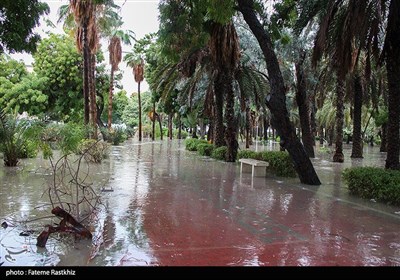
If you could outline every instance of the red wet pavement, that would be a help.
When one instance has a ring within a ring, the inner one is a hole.
[[[350,196],[335,197],[319,190],[325,188],[342,188],[329,181],[319,187],[308,187],[300,185],[296,180],[269,177],[251,179],[250,175],[240,176],[238,165],[209,160],[170,144],[166,151],[160,149],[161,155],[152,164],[152,170],[147,196],[142,208],[143,226],[153,257],[152,265],[173,266],[234,266],[253,265],[284,266],[365,266],[400,265],[400,217],[394,213],[397,208],[373,209],[371,205]],[[127,261],[125,265],[133,265]]]

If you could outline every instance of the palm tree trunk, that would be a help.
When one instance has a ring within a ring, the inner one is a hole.
[[[159,122],[160,134],[160,140],[163,140],[163,132],[162,125],[161,116],[159,113],[157,116]]]
[[[299,62],[295,63],[297,83],[296,97],[296,101],[298,106],[300,120],[302,139],[303,145],[307,153],[310,158],[314,158],[315,157],[313,145],[314,145],[314,138],[311,129],[310,116],[309,107],[309,103],[307,98],[306,85],[306,81],[305,81],[303,65],[305,57],[305,53],[300,55]]]
[[[177,135],[178,139],[182,139],[182,128],[181,117],[179,113],[178,116],[178,137]],[[211,129],[211,126],[210,127]]]
[[[107,126],[110,131],[111,129],[112,120],[113,102],[113,97],[114,79],[114,70],[112,67],[111,71],[110,78],[109,99],[108,106],[108,124]]]
[[[89,83],[90,61],[90,52],[88,44],[87,31],[87,23],[82,27],[83,31],[83,63],[83,86],[84,108],[84,124],[87,125],[89,124],[90,115],[89,111]]]
[[[209,127],[207,133],[207,141],[212,143],[213,139],[213,133],[214,123],[212,118],[210,118],[209,123]]]
[[[90,54],[90,62],[89,83],[89,89],[90,95],[89,93],[90,101],[90,120],[93,130],[92,139],[96,139],[97,137],[97,112],[96,99],[95,78],[95,69],[96,59],[94,54]]]
[[[236,160],[238,146],[237,139],[236,126],[234,110],[234,94],[232,84],[233,78],[233,74],[227,74],[226,85],[227,83],[226,92],[226,102],[225,115],[225,119],[227,123],[227,127],[225,131],[225,141],[227,145],[226,162],[235,162]]]
[[[336,148],[335,153],[333,157],[333,162],[344,162],[343,147],[343,136],[344,114],[344,98],[345,90],[344,83],[345,78],[338,75],[337,78],[337,85],[336,108],[336,141],[335,139]]]
[[[139,141],[142,141],[142,110],[141,105],[140,88],[140,82],[138,82],[138,113],[138,118],[139,122],[138,127],[139,136]]]
[[[220,73],[218,73],[216,80],[214,83],[215,91],[215,107],[214,138],[214,142],[216,147],[220,147],[226,145],[224,138],[224,130],[225,130],[223,122],[223,112],[224,98],[223,93],[225,92],[224,89],[224,85],[225,83],[223,75]]]
[[[249,106],[246,105],[246,116],[245,133],[246,149],[250,148],[250,139],[251,135],[250,130],[250,120],[251,116],[250,114],[250,110]],[[246,103],[247,105],[247,102]]]
[[[168,137],[171,141],[173,138],[173,113],[170,113],[168,116]]]
[[[354,99],[353,122],[353,138],[352,151],[351,158],[363,158],[363,143],[361,134],[362,108],[363,90],[361,82],[361,78],[357,73],[354,79]]]
[[[400,27],[400,4],[398,0],[392,0],[390,4],[386,41],[386,62],[388,85],[388,108],[389,114],[387,128],[387,155],[385,168],[389,169],[400,169],[399,159],[400,145],[399,123],[400,119]]]
[[[267,119],[265,115],[264,114],[263,121],[263,128],[264,132],[263,133],[263,137],[264,141],[267,141],[268,139],[268,132],[269,124]]]
[[[269,34],[260,23],[254,10],[254,0],[238,0],[239,9],[250,28],[257,39],[264,55],[270,79],[271,92],[266,101],[272,115],[272,126],[277,129],[278,133],[281,137],[281,141],[290,154],[296,171],[301,182],[310,185],[320,185],[321,183],[309,158],[303,146],[297,138],[294,128],[290,121],[288,112],[286,106],[286,101],[284,81],[280,70],[278,61]]]
[[[155,102],[153,102],[153,111],[152,126],[152,141],[156,140],[155,139],[155,129],[156,113]]]
[[[386,123],[381,126],[381,141],[380,152],[387,152],[387,123]]]

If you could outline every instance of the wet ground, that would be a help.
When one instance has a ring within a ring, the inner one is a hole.
[[[75,242],[56,235],[50,238],[45,249],[36,248],[36,237],[43,228],[43,221],[34,219],[51,215],[45,190],[51,179],[48,162],[42,159],[24,160],[18,168],[0,167],[0,222],[7,221],[10,226],[5,229],[0,227],[0,263],[4,262],[3,266],[38,266],[51,265],[74,266],[187,266],[389,266],[400,266],[400,208],[350,196],[341,176],[343,168],[362,165],[383,166],[386,154],[379,153],[379,147],[365,147],[364,159],[350,160],[350,147],[345,147],[345,164],[331,163],[332,154],[320,151],[313,163],[323,184],[319,186],[302,185],[297,178],[290,179],[274,177],[269,174],[264,178],[251,178],[250,174],[240,175],[238,164],[220,162],[184,150],[184,143],[176,140],[160,142],[127,142],[122,146],[113,146],[110,158],[99,165],[91,165],[94,187],[99,190],[104,187],[114,191],[101,193],[103,202],[106,208],[99,212],[97,227],[93,228],[94,237],[92,242],[83,240]],[[267,146],[257,145],[254,149],[277,149],[274,144]],[[30,236],[18,236],[24,230],[35,230]]]

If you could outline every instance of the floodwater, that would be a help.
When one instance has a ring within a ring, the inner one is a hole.
[[[93,188],[100,193],[103,206],[97,213],[97,224],[92,226],[93,241],[77,240],[56,234],[51,235],[45,249],[36,247],[36,238],[50,220],[41,217],[51,216],[46,191],[52,179],[49,162],[40,158],[23,160],[18,168],[0,167],[0,223],[7,222],[8,228],[0,228],[0,265],[7,266],[187,266],[400,266],[400,208],[350,196],[341,176],[343,168],[354,166],[384,166],[385,154],[379,153],[379,147],[365,147],[364,159],[350,160],[350,147],[345,146],[345,164],[331,162],[332,155],[325,152],[319,152],[313,162],[317,172],[323,184],[319,186],[302,185],[296,177],[291,179],[275,177],[269,174],[264,178],[251,178],[250,174],[240,174],[238,164],[219,162],[185,150],[183,141],[144,142],[140,143],[130,140],[121,146],[112,146],[110,156],[100,164],[90,166]],[[263,146],[259,144],[254,149],[278,149],[276,145]],[[20,236],[21,232],[27,232],[26,236]]]

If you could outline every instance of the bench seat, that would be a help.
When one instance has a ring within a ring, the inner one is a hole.
[[[243,158],[238,160],[241,164],[240,172],[243,173],[252,173],[252,177],[265,177],[266,175],[266,169],[269,165],[269,163],[265,161],[262,161],[253,159],[245,158]]]

